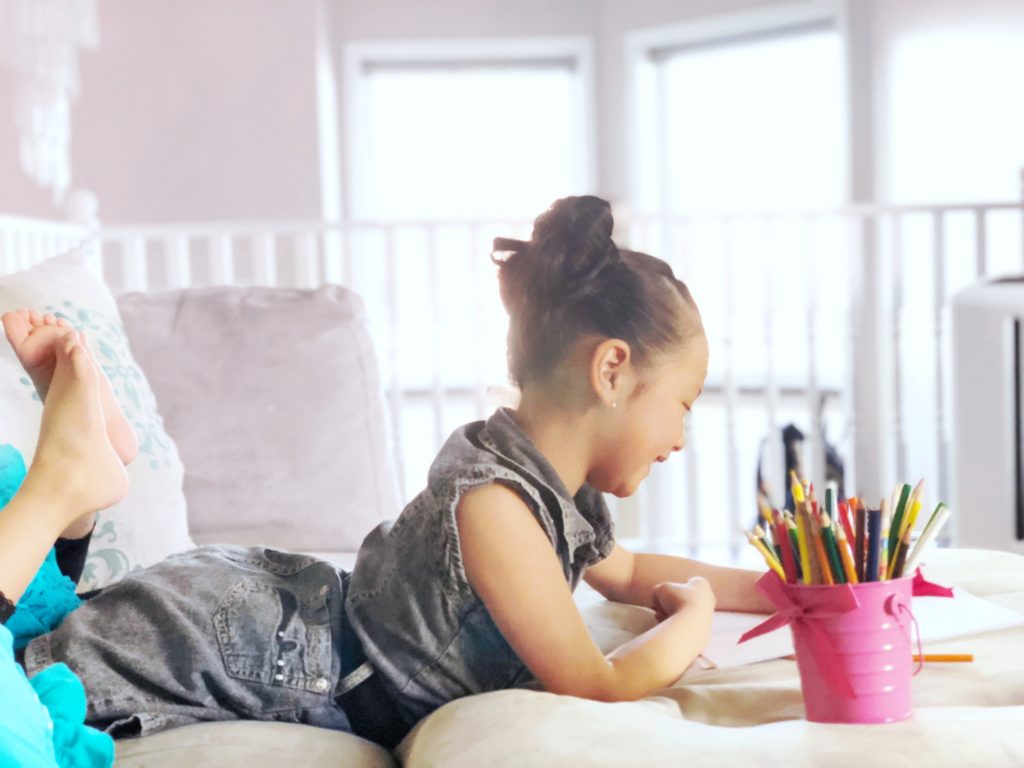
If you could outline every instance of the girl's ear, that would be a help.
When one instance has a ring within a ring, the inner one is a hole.
[[[602,404],[609,407],[617,405],[620,400],[625,400],[626,393],[630,392],[632,371],[631,360],[631,351],[628,343],[620,339],[604,339],[594,350],[591,357],[590,374],[590,381],[593,392]]]

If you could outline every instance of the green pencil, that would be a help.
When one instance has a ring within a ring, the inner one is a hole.
[[[894,556],[899,540],[900,529],[903,517],[906,512],[907,503],[911,490],[910,484],[903,484],[900,494],[899,500],[889,528],[889,537],[887,543],[887,552]]]
[[[833,575],[834,583],[839,584],[847,583],[846,575],[841,561],[835,536],[829,514],[827,512],[822,515],[821,530],[827,554]]]

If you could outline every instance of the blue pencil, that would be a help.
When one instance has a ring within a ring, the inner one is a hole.
[[[864,582],[878,581],[879,563],[881,539],[881,509],[870,509],[867,511],[868,537],[867,560],[865,568]]]

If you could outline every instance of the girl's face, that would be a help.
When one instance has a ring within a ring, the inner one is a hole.
[[[650,472],[653,462],[667,460],[672,453],[684,447],[685,418],[701,392],[708,370],[708,346],[704,334],[689,340],[683,352],[645,372],[646,388],[626,402],[617,403],[618,419],[614,436],[588,474],[587,481],[597,489],[621,497],[631,496]]]

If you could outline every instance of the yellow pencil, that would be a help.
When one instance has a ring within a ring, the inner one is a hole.
[[[748,531],[743,531],[749,541],[761,554],[768,566],[773,570],[785,581],[786,577],[782,567],[761,541]]]
[[[858,583],[856,569],[850,549],[850,545],[842,525],[837,526],[837,544],[840,556],[848,583]]]
[[[804,516],[801,512],[801,507],[798,503],[795,519],[797,530],[798,546],[800,554],[802,574],[804,584],[812,584],[812,565],[809,553],[806,524]]]
[[[795,471],[791,470],[790,473],[793,499],[796,504],[799,504],[805,501],[805,497],[802,485],[796,475]]]

